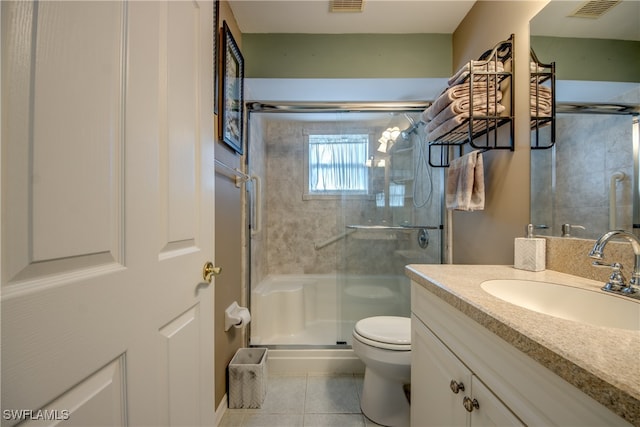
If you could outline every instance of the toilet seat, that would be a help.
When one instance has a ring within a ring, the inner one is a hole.
[[[360,320],[356,324],[353,333],[354,338],[365,344],[375,347],[383,349],[399,351],[411,351],[411,318],[391,316],[377,316]]]

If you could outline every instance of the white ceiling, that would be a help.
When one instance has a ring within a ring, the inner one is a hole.
[[[626,0],[621,2],[597,19],[567,17],[585,2],[581,0],[577,1],[557,0],[550,3],[531,20],[530,30],[532,35],[547,36],[631,40],[640,41],[640,0]]]
[[[308,33],[312,34],[375,33],[440,33],[451,34],[476,1],[459,0],[364,0],[364,10],[360,12],[329,13],[329,0],[230,0],[231,8],[242,33]]]
[[[230,5],[242,33],[308,33],[313,34],[372,33],[453,33],[475,2],[467,0],[364,0],[364,11],[348,13],[329,13],[329,0],[230,0]],[[554,0],[532,21],[532,34],[569,37],[612,38],[631,40],[640,40],[640,0],[625,0],[598,19],[570,18],[566,16],[584,4],[585,0]]]

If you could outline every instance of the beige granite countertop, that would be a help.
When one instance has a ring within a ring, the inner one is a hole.
[[[550,270],[539,272],[530,272],[503,265],[408,265],[405,272],[411,279],[488,329],[608,408],[635,425],[640,425],[640,331],[635,331],[595,326],[554,317],[522,308],[493,296],[481,289],[480,284],[484,281],[494,279],[517,279],[553,282],[602,292],[600,282]]]

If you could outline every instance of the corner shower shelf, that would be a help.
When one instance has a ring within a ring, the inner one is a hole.
[[[556,102],[555,98],[556,88],[555,61],[548,64],[541,63],[532,48],[530,54],[530,78],[531,118],[530,126],[532,131],[531,138],[531,149],[546,149],[550,148],[555,144],[556,134]],[[543,85],[547,86],[551,94],[551,105],[550,112],[545,112],[541,105],[541,93]],[[541,129],[550,125],[550,136],[549,140],[545,142],[541,142]]]
[[[495,149],[507,149],[513,151],[514,131],[512,108],[514,101],[512,86],[513,73],[510,71],[513,54],[514,34],[509,39],[499,43],[492,49],[484,53],[477,61],[473,60],[467,64],[469,71],[468,75],[461,83],[469,83],[469,111],[474,112],[474,104],[473,90],[474,84],[490,84],[503,91],[503,99],[506,103],[504,113],[486,114],[492,111],[498,111],[499,100],[487,90],[486,103],[482,105],[485,114],[481,114],[477,110],[456,127],[445,134],[429,142],[428,159],[431,167],[448,167],[451,159],[454,155],[454,147],[458,150],[457,157],[463,154],[463,146],[468,143],[470,147],[484,151]],[[498,128],[508,124],[510,129],[510,136],[508,142],[504,143],[498,137]],[[504,64],[504,70],[499,70],[498,63]]]

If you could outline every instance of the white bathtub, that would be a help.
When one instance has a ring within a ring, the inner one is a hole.
[[[250,345],[299,346],[323,346],[350,345],[353,326],[358,319],[378,315],[391,315],[410,316],[410,280],[404,276],[281,275],[271,275],[253,288],[251,296],[252,323]]]

